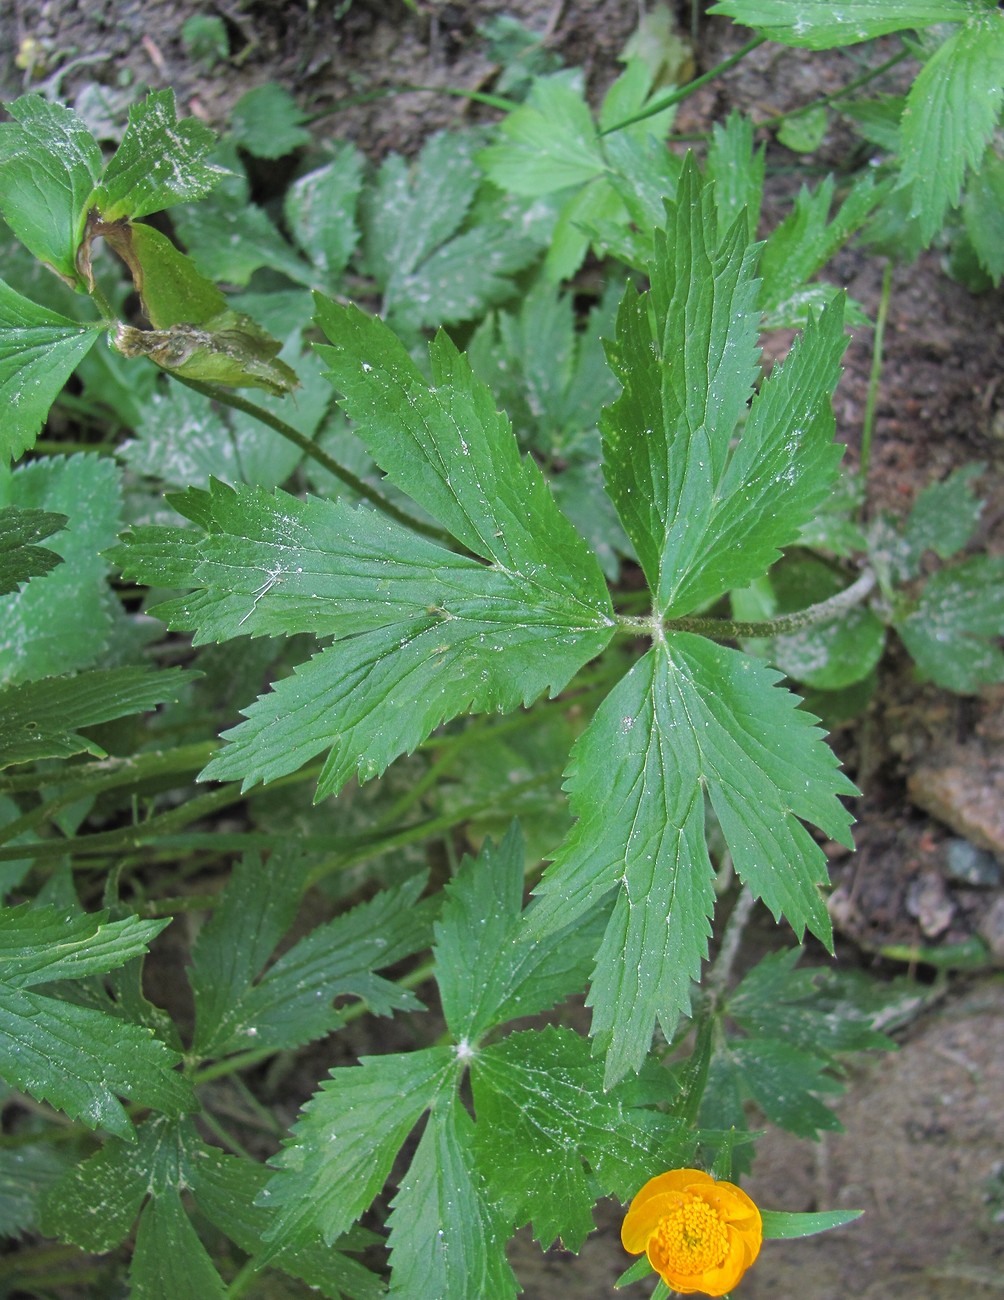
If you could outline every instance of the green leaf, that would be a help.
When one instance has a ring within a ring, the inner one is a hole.
[[[853,1222],[862,1216],[864,1211],[854,1210],[807,1213],[763,1210],[761,1214],[764,1240],[787,1240],[808,1237]]]
[[[798,153],[813,153],[821,146],[829,126],[829,114],[825,106],[820,105],[807,111],[785,119],[778,131],[778,141],[787,148]]]
[[[66,515],[56,512],[7,506],[0,509],[0,595],[10,594],[32,577],[41,577],[63,562],[62,557],[50,548],[37,546],[36,543],[62,530],[69,521]]]
[[[508,538],[488,535],[488,543],[509,565],[525,565],[526,576],[447,551],[366,509],[213,485],[212,494],[188,493],[185,510],[198,503],[208,534],[200,544],[179,530],[143,532],[116,554],[129,574],[156,585],[202,585],[207,595],[173,601],[159,611],[173,626],[200,627],[200,639],[300,630],[342,637],[247,710],[248,721],[229,734],[232,742],[204,771],[207,778],[239,773],[248,785],[297,768],[313,754],[331,748],[319,782],[321,794],[338,789],[355,771],[365,778],[378,774],[399,754],[410,751],[444,720],[466,710],[513,709],[548,690],[554,694],[610,640],[612,622],[600,603],[606,599],[588,569],[596,563],[557,512],[535,467],[529,495],[541,503],[533,523],[552,517],[560,522],[547,543],[513,527]],[[507,495],[500,485],[474,499],[489,529],[493,511],[505,510]],[[472,422],[463,429],[473,451],[478,431]],[[513,442],[513,474],[523,471]],[[504,466],[508,448],[503,442],[497,453]],[[590,609],[587,580],[596,593]]]
[[[826,301],[837,293],[831,286],[806,284],[861,227],[882,196],[885,188],[877,186],[871,176],[866,175],[855,182],[831,220],[829,216],[835,190],[833,177],[826,177],[814,191],[802,186],[788,216],[771,231],[764,244],[759,267],[763,282],[763,307],[769,328],[796,327],[806,324],[807,308],[823,304],[806,293],[824,291]]]
[[[82,237],[89,197],[102,169],[101,150],[83,122],[72,110],[33,94],[21,97],[6,108],[16,121],[0,124],[0,212],[15,235],[36,258],[49,265],[74,287],[80,282],[75,256]]]
[[[406,1300],[419,1296],[435,1296],[439,1300],[466,1300],[473,1295],[507,1300],[521,1291],[506,1258],[505,1245],[510,1232],[509,1218],[488,1201],[482,1179],[474,1165],[472,1146],[474,1125],[458,1100],[452,1099],[433,1109],[417,1150],[394,1199],[389,1219],[392,1274],[389,1295]]]
[[[0,648],[0,682],[24,681],[91,667],[105,651],[113,626],[114,606],[107,580],[109,565],[101,552],[116,540],[121,508],[120,472],[111,460],[83,454],[68,458],[55,457],[21,466],[0,488],[0,499],[27,508],[60,512],[68,517],[68,527],[54,539],[52,547],[65,561],[41,583],[29,584],[24,590],[0,597],[0,620],[6,633]]]
[[[123,1242],[131,1231],[149,1187],[148,1171],[137,1147],[144,1147],[144,1129],[140,1129],[136,1144],[109,1140],[98,1151],[70,1169],[46,1194],[42,1202],[41,1228],[47,1235],[75,1244],[84,1250],[99,1253],[110,1251]]]
[[[818,887],[826,878],[825,857],[801,823],[810,820],[846,844],[850,819],[835,795],[855,793],[809,716],[796,709],[797,699],[774,686],[779,677],[748,657],[687,633],[676,633],[656,645],[612,691],[573,750],[566,786],[577,822],[535,891],[541,901],[528,915],[532,931],[542,935],[589,910],[619,886],[613,913],[598,954],[590,998],[596,1047],[607,1051],[607,1084],[642,1064],[657,1019],[670,1039],[680,1013],[688,1011],[690,982],[698,977],[714,902],[713,875],[704,837],[705,787],[740,875],[778,918],[783,914],[800,934],[806,926],[828,944],[830,922]]]
[[[702,183],[693,162],[687,162],[675,204],[667,206],[669,229],[656,235],[657,249],[650,294],[638,298],[630,289],[619,313],[616,342],[609,347],[611,361],[624,393],[604,415],[604,447],[608,489],[636,549],[660,614],[683,614],[762,573],[825,498],[835,475],[841,450],[832,443],[833,421],[830,400],[845,343],[839,306],[827,310],[818,323],[812,324],[783,367],[776,369],[755,397],[738,450],[732,451],[733,436],[755,378],[758,323],[752,262],[742,219],[734,224],[718,252],[707,242],[715,224],[711,185]]]
[[[489,839],[476,860],[465,859],[456,877],[448,884],[441,918],[435,927],[436,974],[444,1016],[451,1033],[458,1043],[475,1043],[492,1028],[516,1017],[537,1014],[585,986],[590,954],[597,938],[595,927],[579,924],[536,942],[525,933],[521,913],[525,869],[523,839],[515,822],[497,849]]]
[[[183,242],[199,271],[210,279],[246,287],[253,273],[265,266],[279,272],[298,284],[313,287],[318,277],[312,267],[300,257],[281,235],[264,210],[239,195],[221,193],[191,208],[180,209],[172,218],[179,237]]]
[[[542,1030],[517,1033],[477,1053],[470,1066],[477,1125],[474,1141],[478,1164],[488,1174],[490,1192],[517,1228],[528,1222],[545,1250],[560,1236],[565,1247],[576,1252],[594,1227],[591,1211],[598,1194],[613,1195],[625,1202],[645,1178],[685,1158],[694,1139],[664,1120],[657,1129],[654,1115],[630,1107],[622,1089],[605,1089],[601,1064],[591,1057],[588,1042],[571,1030],[551,1026]]]
[[[200,935],[194,951],[190,980],[195,997],[197,1021],[194,1049],[207,1057],[248,1048],[289,1049],[325,1035],[344,1021],[344,1013],[333,1006],[333,999],[348,996],[362,998],[376,1015],[421,1006],[414,995],[373,974],[375,968],[388,966],[429,943],[429,930],[422,907],[415,907],[424,885],[422,876],[378,895],[302,938],[262,975],[262,968],[293,921],[303,893],[306,863],[295,854],[273,854],[266,869],[256,855],[243,859],[234,873],[220,905]]]
[[[11,1238],[42,1231],[39,1214],[41,1199],[65,1171],[69,1155],[49,1145],[40,1142],[32,1145],[12,1148],[0,1151],[0,1236]]]
[[[103,326],[99,323],[84,325],[41,307],[25,298],[0,281],[0,397],[5,413],[0,444],[0,458],[15,459],[33,445],[53,402],[78,364],[91,348]]]
[[[209,128],[194,118],[177,119],[173,89],[165,89],[151,94],[130,108],[128,125],[120,145],[106,166],[100,182],[90,197],[90,203],[99,209],[104,220],[110,222],[125,216],[135,220],[172,205],[197,199],[214,187],[224,174],[222,169],[206,161],[206,155],[214,145],[215,137]]]
[[[363,197],[366,263],[383,291],[383,314],[401,329],[414,330],[472,319],[515,292],[509,276],[538,257],[538,243],[522,236],[515,224],[492,218],[465,230],[463,226],[479,185],[480,174],[473,157],[477,142],[474,136],[444,133],[432,136],[424,145],[412,173],[399,155],[392,155],[383,162],[374,184]]]
[[[949,559],[964,548],[976,531],[984,503],[973,494],[972,484],[985,470],[985,465],[974,463],[955,470],[943,481],[931,484],[918,494],[904,527],[903,536],[909,551],[909,561],[903,577],[915,577],[920,571],[921,562],[926,552],[932,551],[942,559]]]
[[[925,64],[909,92],[901,124],[901,184],[911,196],[910,216],[919,220],[922,238],[927,244],[941,228],[946,208],[958,204],[966,169],[978,167],[1000,116],[1004,87],[1000,72],[1004,59],[1004,13],[982,7],[969,13],[967,24],[952,35]]]
[[[308,119],[288,91],[278,84],[270,82],[254,88],[242,95],[231,110],[230,131],[233,142],[257,158],[276,159],[286,156],[302,146],[310,143],[310,134],[302,124]]]
[[[492,181],[501,188],[526,196],[538,196],[582,184],[602,174],[606,166],[592,114],[583,96],[580,73],[574,69],[535,79],[526,103],[515,110],[499,125],[498,132],[504,141],[480,150],[478,161]]]
[[[284,208],[286,223],[294,239],[329,285],[337,283],[356,247],[360,236],[356,215],[359,196],[362,190],[365,160],[358,150],[347,141],[337,144],[334,160],[296,180],[286,193]]]
[[[59,980],[77,978],[110,970],[144,953],[150,941],[169,924],[168,920],[142,921],[134,915],[119,921],[107,922],[107,912],[68,914],[53,906],[32,906],[27,903],[17,907],[0,909],[0,980],[16,989]]]
[[[963,694],[970,694],[1004,678],[1004,656],[991,639],[1004,635],[1004,557],[981,555],[936,573],[929,579],[915,608],[906,617],[897,620],[894,625],[920,671],[938,685]]]
[[[706,170],[708,178],[714,186],[714,197],[719,230],[728,230],[740,214],[745,212],[751,237],[755,236],[762,201],[765,166],[765,145],[753,152],[753,121],[733,109],[724,124],[714,122],[708,152]]]
[[[713,1093],[727,1089],[736,1100],[754,1100],[769,1121],[801,1137],[817,1140],[823,1131],[840,1131],[842,1126],[836,1116],[819,1098],[818,1094],[831,1095],[843,1092],[843,1085],[828,1072],[829,1061],[817,1053],[799,1048],[776,1037],[757,1037],[730,1042],[714,1057],[709,1074],[708,1092]],[[721,1117],[737,1127],[744,1126],[743,1109],[740,1103],[734,1111]]]
[[[194,676],[172,668],[155,674],[141,668],[119,668],[106,670],[94,670],[69,677],[12,685],[0,691],[0,767],[49,758],[67,758],[82,751],[103,759],[106,752],[78,730],[155,708],[159,704],[176,701],[181,687]]]
[[[991,145],[987,150],[981,163],[969,178],[962,206],[965,229],[981,264],[996,287],[1004,276],[1004,157]]]
[[[383,1187],[400,1147],[422,1115],[457,1078],[458,1060],[452,1047],[434,1047],[403,1054],[363,1058],[359,1067],[334,1070],[305,1108],[285,1149],[274,1161],[279,1171],[262,1193],[260,1203],[269,1207],[273,1222],[266,1235],[275,1251],[309,1242],[318,1229],[329,1244],[353,1224]]]
[[[268,1180],[268,1170],[249,1160],[225,1155],[216,1147],[200,1145],[193,1166],[191,1186],[199,1211],[251,1257],[262,1249],[262,1237],[272,1219],[267,1208],[253,1204]],[[335,1300],[343,1294],[354,1300],[377,1300],[386,1293],[381,1279],[344,1253],[342,1249],[359,1249],[377,1238],[358,1230],[348,1237],[339,1239],[335,1248],[325,1245],[318,1234],[315,1240],[300,1247],[279,1252],[274,1258],[275,1265]]]
[[[130,223],[123,234],[131,254],[134,279],[148,319],[155,329],[165,330],[179,324],[202,324],[226,311],[226,300],[213,283],[200,275],[192,261],[182,253],[159,231],[148,225]]]
[[[131,1300],[161,1300],[168,1294],[175,1300],[226,1300],[227,1290],[188,1217],[178,1193],[172,1192],[153,1198],[146,1205],[140,1217],[129,1275]]]
[[[974,10],[974,5],[966,0],[849,0],[836,9],[826,0],[758,0],[722,0],[709,9],[710,13],[731,17],[736,22],[762,32],[773,40],[792,46],[818,50],[849,45],[901,30],[922,28],[944,22],[964,22]]]
[[[102,1127],[124,1139],[133,1135],[130,1121],[116,1093],[142,1105],[175,1114],[195,1106],[189,1083],[173,1070],[179,1059],[147,1030],[94,1010],[22,990],[0,981],[0,1072],[10,1083],[42,1101],[46,1101],[91,1128]]]

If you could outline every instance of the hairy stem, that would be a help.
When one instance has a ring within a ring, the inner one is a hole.
[[[653,635],[679,631],[699,633],[717,640],[768,638],[788,634],[831,619],[863,602],[875,586],[876,578],[872,570],[866,570],[851,586],[824,601],[804,609],[763,621],[749,622],[715,617],[691,616],[662,620],[651,617],[637,617],[621,616],[618,620],[619,630],[628,635]]]
[[[863,420],[859,462],[859,477],[862,487],[866,484],[869,470],[872,440],[883,359],[884,336],[890,301],[893,264],[890,258],[884,268],[880,301],[876,318],[871,367]]]

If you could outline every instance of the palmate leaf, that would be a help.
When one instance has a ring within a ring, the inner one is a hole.
[[[157,585],[199,586],[199,594],[171,602],[160,610],[173,626],[199,629],[199,640],[298,631],[339,638],[247,710],[247,721],[228,735],[231,742],[207,767],[204,777],[267,781],[329,748],[318,794],[336,792],[353,773],[368,779],[460,711],[507,710],[562,689],[578,669],[607,645],[615,627],[608,594],[597,560],[559,512],[535,463],[521,458],[509,425],[445,335],[432,344],[432,385],[424,379],[401,344],[382,323],[319,299],[319,321],[337,345],[322,350],[360,436],[386,473],[482,560],[451,552],[364,508],[213,485],[211,493],[189,492],[177,503],[206,533],[200,541],[191,534],[143,530],[115,554],[129,575]]]
[[[723,831],[738,873],[775,913],[829,941],[831,927],[818,887],[826,879],[825,858],[802,823],[811,822],[846,843],[850,818],[835,796],[854,793],[809,715],[797,711],[795,698],[776,688],[778,676],[740,654],[684,632],[666,632],[659,617],[653,620],[654,647],[609,694],[574,749],[566,786],[578,821],[542,878],[528,925],[542,936],[616,892],[613,913],[596,959],[590,996],[596,1045],[607,1052],[606,1083],[615,1082],[643,1061],[657,1020],[671,1036],[705,952],[714,892],[704,830],[706,792]],[[840,450],[833,445],[830,398],[843,345],[839,310],[830,307],[754,397],[739,445],[733,448],[734,430],[748,400],[756,356],[756,284],[744,217],[738,219],[716,248],[712,189],[687,160],[674,204],[667,204],[668,235],[657,234],[649,298],[625,298],[611,355],[625,391],[605,416],[607,482],[655,597],[656,614],[682,614],[761,574],[810,516],[835,477]]]
[[[831,924],[817,886],[826,879],[824,855],[801,823],[811,821],[845,844],[851,819],[834,795],[856,793],[808,715],[796,709],[796,698],[775,686],[780,676],[743,655],[687,633],[677,633],[656,645],[608,696],[573,751],[566,789],[579,820],[535,890],[540,902],[529,914],[531,932],[543,934],[592,908],[615,888],[620,887],[598,958],[590,994],[597,1045],[607,1050],[607,1084],[642,1064],[657,1019],[670,1037],[679,1015],[689,1009],[689,983],[699,975],[714,903],[713,878],[704,833],[706,790],[730,848],[737,873],[779,918],[783,913],[800,933],[806,927],[828,944]]]
[[[845,345],[839,304],[834,304],[809,328],[784,365],[773,372],[754,399],[739,447],[731,451],[736,426],[750,396],[756,370],[759,321],[753,263],[744,217],[737,220],[716,250],[713,191],[688,159],[675,202],[667,205],[668,231],[657,235],[650,294],[624,299],[609,356],[625,390],[604,416],[604,445],[607,486],[637,552],[660,614],[681,615],[762,574],[825,498],[834,479],[842,450],[833,444],[830,400]]]

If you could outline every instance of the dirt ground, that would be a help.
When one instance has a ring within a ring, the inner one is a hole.
[[[815,1146],[773,1133],[762,1142],[749,1190],[764,1206],[789,1210],[859,1207],[869,1212],[859,1223],[808,1242],[770,1243],[738,1292],[746,1300],[975,1300],[1004,1293],[1004,982],[992,971],[952,977],[930,1008],[899,1033],[900,1051],[860,1064],[838,1109],[846,1130]],[[45,76],[57,79],[70,102],[94,81],[132,98],[140,87],[174,86],[182,109],[219,125],[240,93],[271,79],[288,86],[325,131],[352,139],[375,158],[390,149],[413,152],[430,131],[487,112],[432,90],[346,104],[375,89],[406,84],[490,89],[496,71],[486,62],[476,26],[495,12],[522,18],[566,63],[584,66],[591,91],[598,95],[617,73],[616,57],[639,17],[636,0],[484,0],[466,5],[423,2],[415,14],[399,0],[280,4],[227,0],[204,6],[181,0],[10,1],[0,8],[0,88],[8,99],[27,87],[12,57],[29,36],[46,52]],[[833,909],[843,960],[886,975],[904,969],[878,956],[883,946],[960,943],[980,933],[1004,967],[1004,689],[966,700],[915,683],[896,650],[885,661],[877,701],[863,718],[837,732],[834,745],[861,788],[856,854],[833,859]],[[974,296],[947,278],[935,250],[895,272],[870,483],[871,510],[903,511],[925,484],[972,460],[985,463],[982,543],[1004,550],[1004,292]],[[684,104],[676,128],[700,132],[735,104],[762,120],[848,81],[859,68],[854,50],[815,56],[766,46]],[[578,1258],[555,1251],[546,1257],[522,1235],[513,1246],[513,1263],[530,1300],[601,1300],[628,1262],[618,1244],[621,1207],[603,1204],[598,1212],[599,1229]],[[851,345],[836,403],[839,435],[856,456],[871,363],[872,334],[863,330]],[[226,21],[233,59],[208,74],[184,55],[180,24],[194,12],[215,12]],[[840,254],[830,271],[873,314],[878,302],[882,265],[852,248]],[[702,18],[697,60],[702,72],[739,46],[745,36],[723,20]],[[790,194],[790,154],[770,140],[767,220],[774,220]],[[837,123],[824,145],[828,164],[840,168],[849,139]]]

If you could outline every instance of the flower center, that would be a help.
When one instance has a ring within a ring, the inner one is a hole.
[[[672,1269],[680,1273],[700,1273],[720,1265],[727,1255],[729,1242],[725,1226],[716,1210],[700,1197],[690,1194],[679,1207],[660,1219],[655,1234],[659,1253]]]

